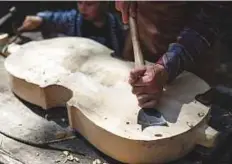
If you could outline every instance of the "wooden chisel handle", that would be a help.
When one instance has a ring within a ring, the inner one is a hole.
[[[131,35],[132,42],[134,53],[135,66],[137,67],[142,66],[146,63],[144,63],[143,55],[141,51],[141,50],[138,38],[137,28],[135,18],[134,18],[130,16],[129,18],[129,22]]]

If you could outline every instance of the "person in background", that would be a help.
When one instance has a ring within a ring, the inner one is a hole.
[[[18,28],[19,32],[25,31],[29,31],[38,29],[45,35],[49,35],[50,37],[54,37],[60,34],[67,36],[73,36],[84,37],[92,39],[114,50],[116,56],[120,56],[124,45],[124,32],[121,23],[117,17],[113,14],[107,11],[108,6],[108,2],[94,1],[78,1],[77,6],[78,10],[62,11],[53,12],[49,11],[40,12],[35,16],[27,16],[22,24],[22,26]]]
[[[132,87],[132,91],[137,97],[139,106],[143,108],[154,108],[159,101],[163,91],[163,87],[168,83],[172,82],[179,74],[185,70],[193,72],[211,85],[214,85],[214,72],[216,64],[216,54],[210,53],[217,38],[217,21],[214,19],[218,17],[218,9],[228,8],[229,6],[211,2],[178,2],[144,1],[128,2],[130,1],[116,1],[115,8],[122,13],[123,22],[128,24],[129,15],[137,19],[138,34],[145,61],[146,60],[155,63],[151,66],[145,66],[131,70],[129,81]],[[129,32],[123,56],[125,60],[133,60],[133,49],[130,34]]]

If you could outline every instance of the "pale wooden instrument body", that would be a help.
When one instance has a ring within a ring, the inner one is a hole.
[[[137,103],[137,99],[131,92],[131,87],[127,81],[130,70],[134,67],[134,63],[124,61],[111,57],[111,50],[95,42],[88,39],[66,37],[28,43],[6,58],[5,65],[10,77],[12,90],[17,95],[23,99],[46,109],[57,106],[67,105],[68,109],[70,126],[78,131],[91,143],[97,148],[106,154],[120,161],[128,163],[162,163],[174,160],[180,158],[193,149],[196,144],[211,144],[217,133],[208,127],[207,123],[209,112],[209,108],[194,100],[195,95],[206,91],[210,88],[205,82],[191,73],[185,72],[174,81],[173,83],[166,87],[161,102],[157,108],[161,111],[168,122],[169,127],[150,127],[142,131],[140,125],[137,124],[137,114],[140,109]],[[210,131],[211,137],[210,141],[204,139],[207,131]]]

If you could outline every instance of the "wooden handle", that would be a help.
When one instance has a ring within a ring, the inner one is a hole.
[[[134,18],[130,17],[129,18],[130,31],[131,33],[132,42],[134,53],[135,66],[142,66],[144,65],[144,61],[142,53],[140,47],[138,39],[137,28],[136,23]]]

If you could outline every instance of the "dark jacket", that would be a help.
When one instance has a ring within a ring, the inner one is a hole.
[[[224,4],[211,2],[182,2],[138,1],[137,20],[140,42],[142,51],[146,60],[163,65],[169,73],[169,81],[173,80],[184,70],[192,71],[204,79],[208,82],[213,81],[213,75],[211,74],[213,71],[215,61],[215,57],[208,53],[217,38],[217,35],[219,31],[219,19],[218,17],[222,10],[222,6],[228,6]],[[129,33],[123,56],[129,60],[133,60],[133,51]]]

